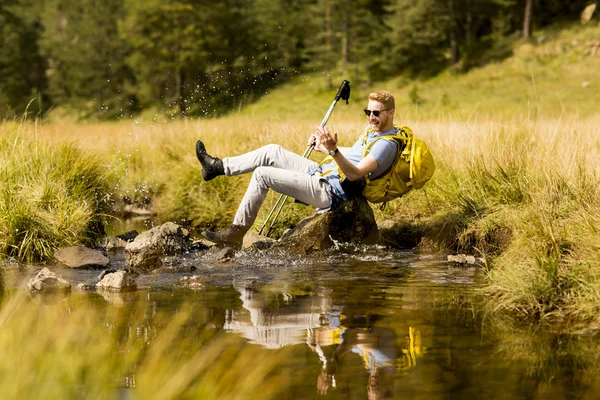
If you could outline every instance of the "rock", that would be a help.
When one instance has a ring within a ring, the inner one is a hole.
[[[102,271],[98,277],[99,280],[101,280],[103,279],[105,275],[116,272],[118,271],[115,269],[110,269]]]
[[[213,244],[204,239],[200,239],[193,241],[190,246],[190,250],[201,251],[206,250],[214,246],[213,245]]]
[[[79,283],[77,286],[78,289],[84,291],[88,291],[93,289],[93,286],[85,283]]]
[[[35,277],[30,279],[27,284],[28,289],[32,292],[67,292],[71,290],[71,284],[64,279],[48,269],[47,267],[44,267]]]
[[[459,255],[448,255],[447,258],[448,262],[449,262],[460,264],[467,264],[471,265],[476,264],[477,260],[474,256],[461,254],[457,254]]]
[[[69,267],[74,268],[100,267],[103,268],[109,265],[109,260],[102,252],[84,247],[78,246],[73,246],[58,250],[55,254],[55,258],[61,263]]]
[[[180,257],[176,256],[166,256],[161,259],[162,264],[165,265],[176,265],[181,263],[181,261]]]
[[[108,250],[118,249],[121,248],[125,248],[127,242],[124,240],[114,236],[107,236],[97,240],[95,244],[96,248],[102,248]]]
[[[138,275],[135,272],[126,270],[121,270],[114,272],[105,274],[102,278],[101,281],[96,284],[96,288],[101,289],[113,291],[122,291],[135,290],[137,285],[136,284],[136,279]]]
[[[249,231],[244,237],[242,247],[242,249],[266,250],[272,246],[276,241],[276,240],[267,237],[259,234],[253,231]]]
[[[229,247],[225,247],[221,248],[215,246],[215,247],[211,248],[211,254],[212,258],[216,261],[222,262],[226,262],[229,261],[235,257],[235,250]]]
[[[4,260],[0,261],[0,272],[3,268],[6,269],[16,269],[21,270],[25,268],[25,265],[21,263],[16,259],[12,257],[6,257]]]
[[[166,255],[174,255],[182,252],[189,247],[189,232],[176,224],[169,222],[149,230],[139,235],[131,242],[126,245],[126,266],[136,268],[143,270],[149,270],[160,267],[162,264],[161,258]]]
[[[379,242],[377,225],[371,207],[363,196],[345,202],[334,210],[323,214],[319,214],[305,219],[296,226],[293,231],[272,246],[270,250],[274,250],[303,255],[323,251],[334,247],[334,242],[357,244],[375,244]]]

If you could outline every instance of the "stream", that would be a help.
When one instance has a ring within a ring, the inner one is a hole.
[[[202,252],[188,254],[152,273],[139,276],[137,291],[124,293],[104,293],[74,289],[78,283],[93,284],[98,281],[99,270],[57,270],[74,288],[71,295],[96,308],[128,310],[132,315],[142,307],[141,317],[131,318],[131,330],[151,332],[159,322],[152,316],[162,312],[174,315],[187,304],[194,312],[181,334],[182,340],[193,332],[209,327],[220,334],[234,337],[250,346],[257,364],[279,354],[285,354],[276,367],[288,378],[283,389],[283,399],[376,399],[598,399],[598,340],[592,337],[556,334],[538,325],[516,327],[512,323],[488,316],[483,312],[481,290],[485,272],[482,267],[451,265],[442,255],[384,249],[380,247],[342,248],[317,257],[278,257],[240,252],[230,261],[219,264]],[[6,269],[6,282],[9,290],[20,290],[35,270]],[[135,381],[135,374],[126,378],[123,388],[125,395]],[[111,261],[118,267],[123,259],[117,253]],[[259,390],[250,398],[262,398]]]

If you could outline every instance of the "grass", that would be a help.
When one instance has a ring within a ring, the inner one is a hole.
[[[0,125],[0,156],[0,254],[12,256],[22,261],[30,262],[50,258],[58,247],[89,242],[98,231],[102,213],[107,211],[108,200],[107,195],[111,186],[110,175],[102,163],[96,158],[83,152],[74,145],[66,143],[51,145],[44,141],[25,137],[23,130],[27,125],[5,122]],[[37,125],[33,124],[28,127],[37,133]]]

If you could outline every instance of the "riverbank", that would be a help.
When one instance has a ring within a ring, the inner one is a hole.
[[[384,211],[374,207],[378,221],[394,221],[393,227],[407,248],[417,244],[438,251],[461,251],[487,259],[489,304],[493,311],[506,311],[518,317],[541,319],[559,318],[589,321],[595,319],[600,306],[599,260],[600,186],[597,119],[535,119],[525,120],[403,121],[431,146],[438,168],[433,180],[422,190],[390,203]],[[220,157],[242,153],[266,143],[280,143],[298,153],[303,152],[305,136],[312,124],[301,121],[252,121],[245,118],[230,118],[225,120],[172,122],[162,124],[38,125],[26,123],[18,126],[5,123],[0,126],[3,133],[12,132],[12,139],[4,141],[5,178],[3,207],[13,224],[1,231],[13,234],[3,239],[3,252],[26,261],[50,257],[56,247],[89,241],[90,227],[98,216],[108,212],[108,199],[134,203],[137,207],[151,209],[164,221],[171,220],[199,229],[230,223],[249,177],[220,178],[203,183],[193,149],[195,140],[202,138],[210,152]],[[275,235],[314,212],[311,208],[290,203],[279,218]],[[333,124],[347,146],[361,127],[360,118],[341,113]],[[270,194],[256,223],[258,227],[278,196]],[[15,222],[28,221],[30,225],[16,227]],[[23,212],[38,208],[32,216]],[[235,132],[224,139],[223,132]]]

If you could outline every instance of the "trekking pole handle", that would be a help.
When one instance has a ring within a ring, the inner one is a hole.
[[[345,100],[347,105],[350,95],[350,82],[347,80],[343,80],[333,101],[325,116],[320,124],[320,127],[324,127],[332,114],[337,103],[340,99]],[[307,146],[308,147],[303,155],[304,158],[308,158],[313,151],[315,144]]]
[[[350,82],[347,80],[343,80],[343,81],[335,97],[336,102],[340,100],[341,99],[345,100],[347,105],[350,95]]]

